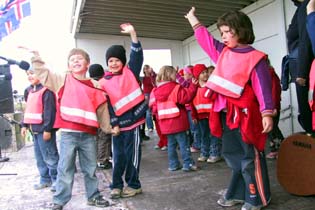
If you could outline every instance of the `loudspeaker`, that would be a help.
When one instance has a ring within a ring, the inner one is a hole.
[[[10,123],[2,117],[0,117],[0,147],[1,149],[5,149],[9,148],[12,142],[12,129]]]
[[[10,72],[10,66],[7,64],[3,65],[0,65],[0,109],[0,114],[9,113],[14,113],[14,106],[12,90],[11,77],[10,77],[6,75],[11,75]]]

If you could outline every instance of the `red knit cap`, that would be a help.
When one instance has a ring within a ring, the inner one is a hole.
[[[208,68],[203,64],[196,64],[193,68],[193,76],[197,79],[198,79],[200,74],[205,70]]]
[[[184,76],[184,69],[180,69],[179,71],[178,69],[178,73],[180,76]]]

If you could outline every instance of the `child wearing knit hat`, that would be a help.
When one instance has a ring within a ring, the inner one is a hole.
[[[190,129],[188,134],[190,139],[191,145],[190,150],[192,153],[196,153],[200,151],[200,144],[201,144],[199,127],[195,124],[193,123],[191,111],[192,110],[191,105],[192,104],[185,104],[185,106],[187,113],[188,118],[190,126]],[[183,68],[183,78],[186,81],[190,83],[192,81],[193,75],[193,66],[191,65],[189,65]],[[177,77],[177,81],[182,85],[183,82],[181,82],[182,79]]]
[[[96,149],[97,157],[97,167],[100,169],[108,169],[112,168],[111,157],[111,134],[103,132],[99,127],[96,138],[96,142],[97,150]],[[89,66],[88,73],[89,71],[89,76],[95,80],[100,80],[104,75],[104,68],[99,64],[92,64]]]
[[[203,64],[196,64],[193,68],[193,74],[195,78],[199,80],[199,85],[196,96],[193,100],[192,107],[192,114],[193,122],[199,127],[201,143],[201,153],[198,161],[202,162],[206,161],[209,163],[214,163],[221,160],[221,147],[220,140],[216,137],[211,135],[210,131],[209,120],[210,112],[212,108],[212,103],[211,99],[204,96],[209,92],[206,87],[206,83],[209,77],[209,72],[207,67]]]
[[[102,66],[103,65],[97,64],[91,64],[89,67],[88,71],[89,73],[90,78],[92,78],[96,80],[97,80],[101,79],[104,75],[104,70]]]
[[[107,49],[105,57],[108,66],[108,70],[103,78],[99,81],[102,88],[107,94],[109,101],[109,109],[111,126],[113,127],[112,148],[113,162],[111,190],[111,198],[129,197],[134,196],[142,192],[141,184],[139,178],[141,151],[139,128],[145,121],[145,114],[148,106],[144,99],[144,95],[139,85],[139,77],[143,61],[143,53],[142,48],[133,25],[127,23],[120,25],[122,33],[129,34],[132,42],[131,47],[130,60],[128,64],[126,62],[126,52],[124,47],[120,45],[114,45]],[[128,184],[124,188],[124,183]]]

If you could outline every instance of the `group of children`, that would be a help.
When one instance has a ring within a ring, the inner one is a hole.
[[[70,51],[68,58],[68,72],[64,75],[58,74],[49,70],[37,51],[31,51],[34,55],[32,59],[32,69],[27,72],[37,82],[33,84],[34,89],[29,92],[24,120],[23,135],[26,131],[27,126],[36,136],[34,146],[38,168],[40,172],[40,182],[34,189],[39,189],[53,185],[53,210],[60,210],[71,199],[72,189],[74,178],[76,157],[78,153],[81,171],[84,175],[84,180],[86,192],[87,204],[92,206],[103,207],[109,206],[109,202],[102,197],[98,189],[98,181],[96,175],[96,144],[95,137],[99,127],[107,135],[112,135],[113,169],[111,197],[116,198],[133,196],[142,192],[139,177],[139,171],[141,156],[141,151],[139,133],[139,126],[144,122],[147,105],[138,82],[143,59],[143,53],[141,45],[137,38],[136,32],[131,24],[121,24],[122,33],[130,34],[132,42],[130,60],[127,66],[124,46],[113,45],[106,52],[106,61],[109,71],[98,81],[86,77],[90,62],[90,58],[86,51],[76,48]],[[60,129],[60,138],[59,157],[56,145],[55,129]],[[56,103],[55,111],[46,109],[52,109]],[[128,184],[124,188],[124,181]],[[45,122],[49,117],[50,121]],[[56,116],[48,115],[52,113]]]
[[[216,65],[210,76],[206,65],[199,64],[183,70],[192,77],[180,78],[173,66],[163,66],[156,75],[156,87],[151,91],[149,104],[160,134],[167,136],[168,152],[168,170],[173,171],[180,169],[184,171],[194,171],[198,169],[191,155],[190,141],[186,132],[194,125],[199,131],[200,148],[196,138],[192,148],[202,150],[198,160],[212,163],[221,160],[221,154],[233,173],[226,192],[217,202],[221,206],[231,206],[242,203],[241,210],[259,210],[270,202],[271,196],[267,168],[264,151],[267,135],[273,128],[273,118],[277,113],[272,93],[272,81],[266,55],[250,46],[255,40],[251,21],[248,16],[238,11],[227,12],[218,19],[217,25],[223,42],[216,40],[195,16],[194,6],[185,16],[191,25],[198,43]],[[122,32],[130,35],[132,41],[130,59],[128,65],[123,45],[113,45],[106,52],[106,62],[109,69],[98,82],[85,77],[90,61],[89,55],[81,49],[73,49],[68,56],[68,71],[66,75],[58,75],[49,70],[37,52],[33,50],[32,71],[45,89],[31,94],[42,99],[33,108],[27,109],[24,121],[34,133],[42,133],[42,140],[53,139],[51,148],[55,148],[54,128],[59,128],[61,132],[59,159],[56,176],[56,163],[52,166],[43,158],[50,178],[44,179],[47,173],[41,173],[41,184],[45,186],[53,183],[56,191],[53,197],[53,210],[60,210],[70,200],[75,168],[75,159],[78,152],[80,167],[84,175],[87,204],[106,208],[110,204],[99,194],[96,174],[96,151],[95,136],[99,127],[106,133],[112,135],[112,158],[113,164],[111,190],[111,198],[131,197],[142,192],[141,183],[139,179],[141,152],[139,126],[144,123],[148,105],[139,83],[139,76],[143,60],[143,51],[132,24],[121,24]],[[49,96],[54,98],[50,90],[56,93],[56,113],[54,124],[38,130],[34,126],[45,121],[39,115],[44,111],[40,108]],[[182,163],[178,160],[177,146],[181,153]]]

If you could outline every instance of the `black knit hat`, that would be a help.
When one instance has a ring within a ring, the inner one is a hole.
[[[123,46],[121,45],[112,45],[106,52],[106,63],[108,66],[108,60],[112,57],[118,58],[123,64],[124,66],[126,63],[126,52]]]
[[[90,64],[89,71],[88,69],[90,77],[96,80],[98,80],[104,76],[104,71],[103,67],[99,64],[92,64],[91,66]]]

